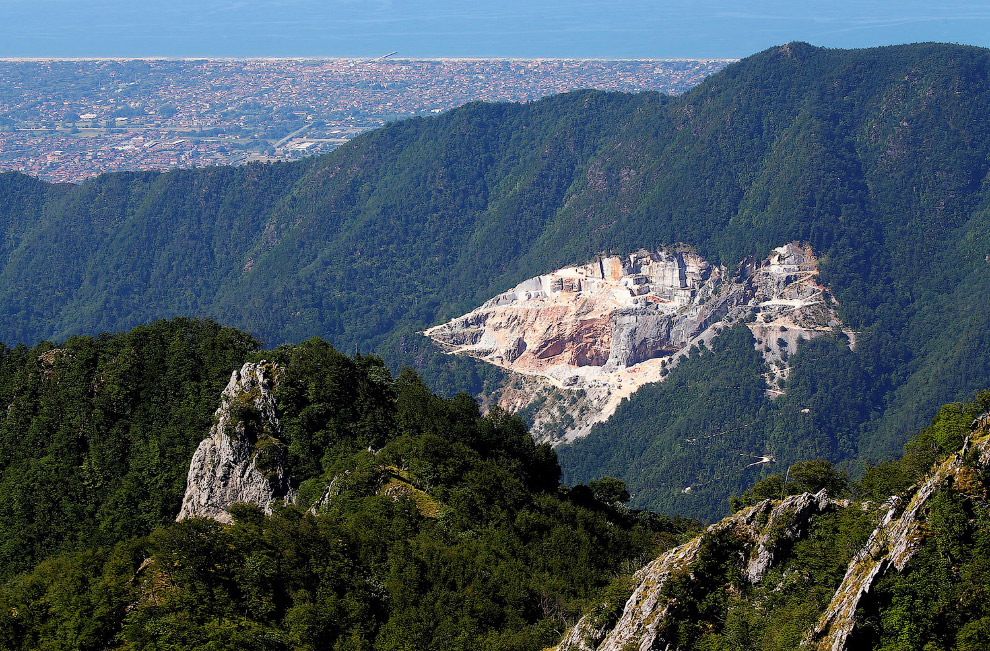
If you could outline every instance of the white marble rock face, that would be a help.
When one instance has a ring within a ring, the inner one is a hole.
[[[778,380],[788,375],[787,358],[802,339],[810,339],[840,326],[834,302],[817,282],[817,261],[809,246],[794,241],[773,250],[765,260],[746,259],[734,276],[724,267],[713,265],[687,246],[657,251],[640,250],[625,256],[603,256],[590,263],[562,269],[524,281],[466,314],[429,329],[424,334],[449,353],[470,355],[519,374],[525,387],[499,399],[500,406],[511,411],[527,407],[524,394],[531,396],[530,402],[542,400],[548,413],[569,412],[571,429],[555,432],[536,415],[533,430],[539,440],[566,441],[586,434],[594,423],[609,419],[620,402],[645,384],[661,381],[693,345],[707,344],[720,328],[745,320],[771,369],[768,375],[769,397],[776,397]],[[559,401],[560,390],[584,390],[581,399]]]

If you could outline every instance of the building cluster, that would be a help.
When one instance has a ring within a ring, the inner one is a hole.
[[[585,87],[630,92],[654,90],[671,94],[681,93],[728,64],[727,60],[585,60],[445,59],[413,60],[382,58],[378,59],[122,60],[0,60],[0,171],[17,170],[54,181],[78,181],[105,171],[151,169],[243,163],[254,160],[287,160],[328,151],[360,133],[394,119],[438,113],[471,101],[529,101],[552,94]]]

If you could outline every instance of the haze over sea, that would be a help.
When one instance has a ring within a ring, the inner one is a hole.
[[[783,42],[802,40],[829,47],[861,47],[917,41],[941,41],[990,46],[990,4],[959,0],[936,3],[919,0],[868,2],[847,0],[793,3],[782,0],[759,0],[755,2],[620,0],[511,0],[464,3],[460,0],[180,0],[141,2],[122,0],[0,0],[0,57],[240,57],[251,56],[306,57],[374,56],[396,51],[403,57],[448,57],[738,58]]]

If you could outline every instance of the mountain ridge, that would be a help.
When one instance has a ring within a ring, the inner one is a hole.
[[[683,648],[706,649],[885,648],[908,635],[917,646],[980,650],[990,634],[985,600],[990,554],[990,390],[966,404],[950,404],[906,444],[900,459],[871,468],[856,482],[823,459],[805,460],[759,482],[731,501],[735,514],[699,531],[699,523],[628,508],[629,491],[614,477],[566,488],[551,447],[535,443],[520,420],[496,409],[483,416],[469,395],[445,398],[433,394],[410,368],[394,377],[377,357],[342,355],[320,339],[264,350],[248,335],[211,323],[178,319],[99,338],[73,337],[59,346],[0,348],[0,397],[8,406],[0,427],[0,450],[14,462],[0,468],[6,499],[0,505],[4,581],[0,582],[0,645],[5,648],[150,649],[338,648],[533,651],[558,642],[565,649]],[[294,499],[274,491],[288,480]]]
[[[871,591],[889,591],[891,582],[908,592],[905,577],[919,570],[916,559],[937,546],[944,555],[946,551],[938,539],[948,533],[938,532],[946,502],[971,505],[977,517],[970,522],[984,522],[986,486],[983,482],[990,459],[990,412],[983,411],[968,427],[955,425],[953,439],[963,438],[960,449],[952,451],[943,446],[931,468],[915,471],[915,483],[879,503],[832,498],[829,488],[783,497],[785,486],[780,486],[780,497],[768,497],[708,527],[697,538],[665,552],[632,575],[632,591],[621,610],[612,601],[596,605],[565,636],[555,651],[619,651],[626,649],[684,648],[796,648],[826,651],[880,647],[870,645],[871,627],[882,630],[904,624],[888,613],[881,625],[870,621]],[[959,648],[976,649],[987,640],[981,617],[982,607],[968,610],[966,626],[956,621],[911,629],[913,649],[925,641],[954,642]],[[858,539],[854,550],[828,551],[820,542],[810,568],[795,553],[802,543],[835,535],[819,523],[831,519],[847,520],[835,528]],[[773,611],[774,593],[790,594],[792,602],[802,590],[808,612],[785,619]],[[821,556],[840,556],[845,571],[822,580]],[[953,562],[982,564],[981,550],[968,557],[954,551]],[[979,410],[990,406],[990,394],[984,392],[967,408]],[[748,619],[750,628],[733,626],[733,615]],[[961,583],[962,572],[956,567],[948,573]],[[818,475],[819,484],[828,482],[826,470]],[[925,618],[918,613],[905,616],[907,620]],[[967,576],[968,590],[976,587]]]
[[[990,54],[978,48],[933,43],[841,52],[792,43],[739,61],[677,98],[580,91],[524,105],[471,104],[436,117],[402,121],[363,135],[330,155],[293,164],[108,175],[77,186],[48,186],[13,175],[0,175],[0,195],[15,197],[0,210],[0,339],[10,343],[121,329],[162,316],[210,316],[257,334],[272,344],[321,334],[343,350],[379,351],[393,369],[412,363],[439,392],[488,394],[505,381],[498,371],[440,355],[418,332],[449,319],[530,277],[606,252],[691,242],[711,262],[725,265],[793,240],[806,241],[821,255],[821,282],[832,289],[843,321],[860,333],[853,358],[806,343],[795,352],[793,382],[804,382],[814,415],[814,426],[829,442],[818,444],[809,428],[780,415],[757,447],[787,448],[786,429],[800,432],[794,442],[857,466],[896,454],[906,432],[916,429],[941,405],[990,384],[990,318],[980,298],[990,290],[988,163],[990,135]],[[816,375],[828,382],[858,386],[857,394],[827,398],[810,378]]]

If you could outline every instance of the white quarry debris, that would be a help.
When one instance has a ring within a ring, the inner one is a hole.
[[[215,422],[207,438],[200,443],[190,464],[185,495],[177,520],[193,517],[204,517],[227,523],[233,521],[227,510],[234,503],[252,503],[270,514],[275,503],[290,504],[294,499],[287,472],[285,448],[278,439],[282,428],[276,414],[274,387],[281,370],[277,365],[263,361],[258,363],[245,363],[241,369],[235,370],[222,394],[220,406],[215,413]]]
[[[788,375],[787,358],[799,341],[839,327],[834,301],[817,282],[817,261],[809,246],[794,242],[775,249],[767,260],[744,260],[734,278],[722,267],[713,265],[686,246],[656,251],[640,250],[627,256],[604,256],[588,264],[566,268],[524,281],[469,313],[424,332],[449,353],[470,355],[517,373],[498,398],[501,407],[515,412],[540,399],[544,402],[533,418],[533,433],[541,440],[564,442],[586,435],[594,424],[609,419],[619,404],[645,384],[662,381],[694,345],[707,345],[721,329],[755,314],[749,326],[772,371],[768,375],[769,395],[779,395],[777,380]]]
[[[802,339],[810,339],[824,332],[830,332],[842,325],[835,312],[836,303],[817,282],[817,260],[808,246],[793,242],[774,250],[767,260],[751,271],[744,265],[743,272],[751,274],[754,295],[749,304],[755,308],[756,319],[748,324],[770,369],[767,375],[768,393],[772,398],[782,393],[778,386],[778,380],[786,379],[790,369],[787,360]],[[843,331],[849,340],[850,346],[854,345],[854,332]]]

